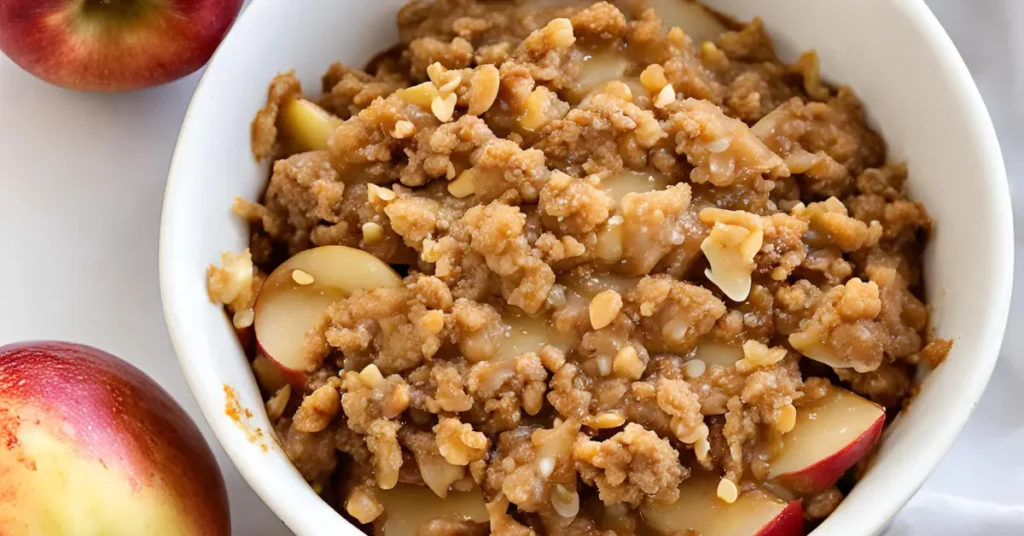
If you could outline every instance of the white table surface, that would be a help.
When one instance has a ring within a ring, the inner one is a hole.
[[[0,281],[4,281],[0,309],[0,344],[22,340],[59,339],[95,345],[132,362],[167,388],[196,420],[215,451],[229,489],[235,535],[281,535],[289,533],[245,483],[215,441],[183,379],[165,328],[158,289],[157,236],[165,178],[177,133],[198,74],[159,88],[121,95],[82,94],[52,87],[31,77],[0,54],[0,252]],[[1019,333],[1024,317],[1024,220],[1024,0],[932,0],[928,1],[953,38],[979,84],[995,122],[1006,158],[1016,207],[1017,283],[1010,323],[1011,329],[993,381],[968,428],[924,489],[1006,504],[1024,504],[1024,463],[1019,458],[1024,439],[1024,358],[1024,337]]]

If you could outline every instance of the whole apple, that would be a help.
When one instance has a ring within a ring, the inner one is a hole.
[[[230,535],[230,517],[225,486],[213,455],[196,426],[166,392],[139,370],[107,353],[86,346],[56,342],[30,342],[0,347],[0,533],[4,536],[139,535],[222,536]]]
[[[0,0],[0,49],[25,70],[46,81],[70,89],[113,92],[144,88],[168,82],[192,73],[206,63],[227,32],[241,8],[242,0]]]

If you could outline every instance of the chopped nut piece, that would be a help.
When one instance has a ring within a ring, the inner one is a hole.
[[[457,418],[448,418],[442,417],[439,422],[433,429],[437,437],[437,443],[440,454],[448,463],[460,466],[467,466],[470,462],[483,459],[490,445],[489,439],[482,433],[473,431],[472,425],[460,422]]]
[[[304,398],[294,416],[292,425],[297,431],[313,433],[323,431],[341,410],[341,396],[335,387],[328,384],[322,386]]]
[[[302,270],[296,269],[292,271],[292,278],[295,283],[303,286],[313,284],[314,280],[313,276]]]
[[[475,116],[479,116],[488,111],[496,100],[500,84],[500,79],[498,70],[494,65],[486,64],[478,67],[471,78],[470,85],[467,95],[468,105],[468,109],[467,114]]]
[[[589,313],[591,324],[594,329],[601,329],[611,324],[622,308],[623,303],[620,295],[613,290],[606,290],[596,295],[591,302],[589,308]]]
[[[362,229],[363,239],[365,244],[370,245],[378,243],[383,239],[383,230],[379,224],[372,222],[363,223]]]
[[[641,377],[646,366],[639,356],[637,351],[632,345],[622,347],[616,355],[613,361],[613,370],[616,375],[624,378],[636,380]]]
[[[421,320],[421,324],[431,333],[435,334],[440,333],[444,326],[444,312],[437,310],[432,310],[425,313]]]
[[[227,305],[234,314],[233,319],[233,324],[240,329],[251,326],[254,318],[252,311],[256,298],[256,292],[254,288],[257,280],[250,250],[246,250],[239,254],[234,254],[227,252],[221,254],[221,266],[209,265],[207,272],[207,288],[210,299],[215,303]]]
[[[437,87],[441,87],[447,80],[444,76],[449,71],[439,62],[434,62],[427,67],[426,72],[431,82]]]
[[[359,374],[359,379],[368,387],[372,388],[380,386],[384,384],[384,378],[381,372],[377,366],[373,364],[369,364]]]
[[[447,95],[455,91],[461,83],[461,77],[456,77],[450,79],[444,84],[438,87],[439,93],[443,95]]]
[[[373,491],[361,486],[352,490],[346,499],[345,506],[346,512],[361,523],[365,524],[373,521],[384,512],[384,508],[374,495]]]
[[[663,108],[675,101],[676,95],[675,90],[671,84],[666,84],[658,93],[653,104],[655,108]]]
[[[448,183],[447,189],[450,194],[457,198],[464,198],[474,194],[475,190],[474,178],[475,172],[471,169],[467,169],[460,174],[456,179]]]
[[[739,495],[739,490],[735,483],[727,478],[723,478],[720,482],[717,491],[717,496],[726,503],[731,504],[735,502]]]
[[[433,99],[430,106],[432,112],[437,119],[444,123],[448,122],[452,120],[457,99],[457,95],[453,93],[444,97],[438,96]]]
[[[579,512],[579,495],[575,490],[571,490],[560,484],[556,484],[552,487],[551,494],[551,502],[552,506],[559,515],[565,518],[574,518]]]
[[[379,419],[372,422],[366,436],[366,445],[372,456],[376,483],[380,488],[385,490],[394,488],[399,478],[399,470],[402,464],[402,450],[397,439],[397,433],[400,427],[398,422],[383,419]]]
[[[706,440],[709,434],[709,429],[706,424],[702,424],[699,426],[695,427],[689,435],[678,437],[681,442],[688,444],[694,444],[702,440]]]
[[[641,84],[653,95],[658,94],[668,83],[663,66],[656,64],[652,64],[647,67],[640,75]]]
[[[235,327],[239,329],[243,329],[252,326],[255,318],[253,309],[243,309],[235,313],[232,318],[232,322]]]
[[[693,359],[684,363],[684,374],[689,378],[696,378],[702,376],[706,370],[706,363],[700,359]]]
[[[748,340],[743,345],[744,358],[735,363],[736,370],[745,374],[753,371],[759,368],[767,367],[779,362],[786,356],[787,350],[782,347],[771,348],[755,340]]]
[[[398,90],[395,94],[398,98],[409,104],[417,105],[425,109],[430,109],[435,99],[440,96],[438,89],[432,82],[425,82],[418,85],[403,89]]]
[[[555,460],[550,457],[546,457],[539,460],[537,465],[539,473],[545,478],[550,477],[554,470],[555,466]]]
[[[622,413],[616,412],[609,412],[600,414],[592,418],[588,419],[587,426],[598,429],[610,429],[622,426],[625,422],[625,417]]]
[[[797,414],[797,409],[792,404],[788,404],[779,409],[779,416],[776,422],[776,429],[782,434],[786,434],[793,430],[795,426]]]
[[[701,439],[694,443],[694,452],[697,458],[697,460],[703,464],[708,462],[710,460],[709,455],[711,446],[709,441],[706,439]]]
[[[570,20],[565,18],[556,18],[549,22],[542,31],[548,35],[552,44],[558,48],[567,48],[571,46],[575,43],[575,39],[572,24]]]
[[[367,190],[368,200],[371,204],[378,200],[386,202],[394,200],[397,197],[393,190],[373,184],[367,184]]]
[[[751,285],[751,275],[754,269],[754,257],[763,244],[764,233],[759,218],[755,215],[740,211],[727,211],[719,209],[709,208],[701,211],[701,222],[713,226],[707,238],[702,242],[701,247],[710,265],[710,269],[705,271],[705,275],[731,299],[735,301],[743,301],[747,299]]]
[[[391,134],[395,139],[405,139],[415,134],[416,129],[414,124],[406,120],[399,120],[395,125],[395,127]]]
[[[520,120],[520,124],[524,129],[532,131],[538,130],[555,118],[553,111],[549,105],[549,101],[552,95],[551,91],[546,86],[539,86],[530,93],[526,100],[525,111]]]
[[[276,422],[283,414],[289,401],[292,389],[290,384],[286,384],[281,388],[265,403],[265,407],[268,418],[271,422]]]

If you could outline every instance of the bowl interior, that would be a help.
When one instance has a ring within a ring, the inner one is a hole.
[[[870,119],[889,143],[891,159],[909,161],[912,196],[926,205],[938,224],[926,257],[928,291],[936,334],[956,339],[948,361],[925,380],[921,394],[889,430],[873,468],[816,534],[867,534],[879,531],[923,482],[948,449],[978,401],[994,365],[1008,312],[1012,266],[1012,228],[1005,172],[990,121],[962,60],[931,14],[920,0],[865,0],[858,2],[821,2],[817,0],[777,0],[769,4],[752,0],[711,0],[709,4],[742,20],[761,15],[783,58],[792,60],[802,49],[818,49],[825,78],[852,86],[865,103]],[[255,199],[264,187],[269,168],[254,161],[249,146],[249,122],[265,101],[267,84],[275,74],[294,68],[308,92],[318,92],[319,77],[334,60],[357,66],[398,39],[393,16],[404,0],[255,1],[242,15],[208,67],[187,113],[170,171],[163,214],[160,256],[161,284],[169,330],[188,381],[216,435],[246,480],[296,534],[361,534],[314,495],[271,437],[260,395],[228,319],[206,296],[205,268],[224,251],[239,251],[247,246],[247,227],[229,212],[234,196]],[[225,410],[235,404],[253,411],[250,419],[235,420]]]

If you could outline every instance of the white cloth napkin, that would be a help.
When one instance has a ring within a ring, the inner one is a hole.
[[[1007,167],[1015,214],[1016,265],[1013,301],[1000,359],[988,389],[962,435],[932,477],[885,531],[883,536],[1024,536],[1024,159],[1024,0],[926,0],[955,43],[979,86],[997,130]]]
[[[1019,536],[1024,533],[1024,505],[1011,506],[995,504],[941,493],[920,492],[901,513],[886,532],[886,536],[915,536],[919,535],[942,536],[964,536],[968,535],[989,536]]]

